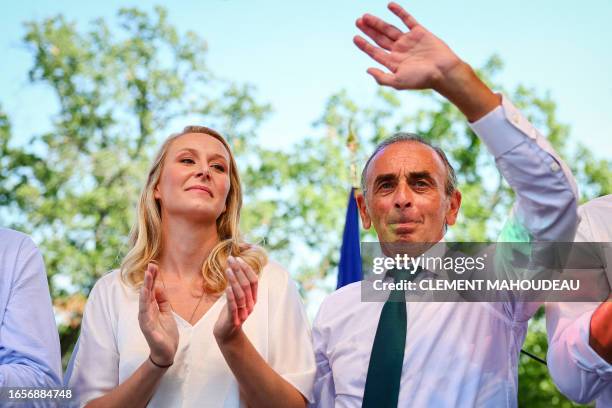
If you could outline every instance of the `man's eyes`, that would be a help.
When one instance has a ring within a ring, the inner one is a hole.
[[[413,186],[419,188],[424,188],[428,187],[432,184],[431,183],[425,180],[416,180],[416,181],[409,183]],[[388,181],[390,182],[381,182],[378,187],[381,188],[385,189],[390,188],[394,188],[396,184],[396,183],[392,182]]]
[[[388,181],[387,182],[383,182],[379,183],[378,189],[387,189],[394,188],[395,184],[395,183]]]

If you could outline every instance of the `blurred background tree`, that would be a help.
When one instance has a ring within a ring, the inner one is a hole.
[[[24,41],[34,60],[28,76],[33,84],[44,84],[54,92],[59,106],[50,133],[32,135],[27,144],[17,143],[8,118],[0,109],[0,206],[4,211],[0,223],[32,234],[43,249],[60,330],[63,357],[65,364],[76,341],[84,302],[94,282],[107,271],[118,266],[124,253],[137,199],[152,154],[169,131],[177,131],[187,124],[205,124],[218,130],[228,138],[238,159],[246,199],[241,224],[251,240],[261,240],[272,256],[292,269],[307,302],[313,293],[329,292],[334,286],[347,194],[351,183],[349,171],[350,154],[345,144],[350,131],[355,133],[360,143],[358,158],[361,165],[375,144],[399,130],[416,132],[446,150],[456,169],[464,199],[459,221],[448,233],[449,240],[466,241],[494,240],[514,198],[512,192],[500,176],[493,161],[456,108],[430,91],[411,95],[419,104],[394,91],[380,88],[372,106],[363,106],[343,91],[330,96],[319,119],[313,125],[313,135],[305,135],[289,150],[270,149],[258,143],[257,128],[271,111],[270,106],[257,100],[254,87],[230,81],[211,73],[206,64],[206,42],[191,31],[181,33],[168,21],[165,9],[159,7],[151,14],[135,9],[121,9],[111,23],[101,19],[91,23],[86,31],[60,16],[26,23]],[[557,121],[555,101],[533,89],[521,86],[504,91],[550,141],[571,166],[577,177],[585,200],[612,192],[611,162],[597,159],[585,146],[568,144],[570,129]],[[521,357],[519,404],[531,407],[574,406],[555,389],[544,366]],[[546,339],[541,311],[531,325],[525,347],[543,357],[546,352]],[[503,66],[499,57],[493,55],[478,73],[495,89],[504,89],[493,80]],[[371,232],[362,231],[363,239],[373,237]]]

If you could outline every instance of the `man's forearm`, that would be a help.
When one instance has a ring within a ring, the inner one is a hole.
[[[596,352],[605,360],[610,364],[612,364],[612,300],[605,301],[595,311],[591,319],[590,328],[589,343],[591,347]]]
[[[434,89],[452,103],[465,115],[469,122],[475,122],[493,110],[502,103],[500,96],[496,94],[485,84],[480,79],[469,65],[464,62],[460,62],[434,82]]]

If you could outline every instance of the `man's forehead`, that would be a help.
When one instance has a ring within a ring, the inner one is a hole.
[[[431,147],[425,144],[415,141],[402,141],[387,146],[375,155],[371,160],[366,177],[368,181],[380,174],[399,174],[428,172],[433,176],[438,175],[445,178],[446,169],[442,160],[436,151]]]

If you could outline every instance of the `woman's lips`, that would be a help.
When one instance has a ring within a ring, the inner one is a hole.
[[[211,190],[206,187],[200,186],[194,186],[196,187],[191,187],[186,190],[190,191],[194,191],[200,193],[206,193],[211,197],[213,197]]]

